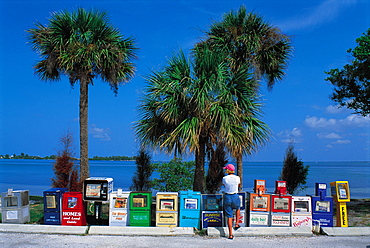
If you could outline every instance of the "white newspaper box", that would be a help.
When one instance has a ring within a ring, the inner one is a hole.
[[[109,225],[112,226],[128,226],[129,224],[129,198],[130,192],[128,191],[122,191],[122,189],[118,189],[117,191],[113,191],[110,195],[110,200],[109,221]]]

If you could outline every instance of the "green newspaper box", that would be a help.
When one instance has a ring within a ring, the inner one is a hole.
[[[129,209],[130,213],[129,216],[130,222],[129,220],[130,226],[150,226],[151,222],[151,211],[152,197],[152,193],[150,192],[134,191],[130,193],[129,204]]]

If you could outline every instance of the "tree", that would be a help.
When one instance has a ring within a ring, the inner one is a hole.
[[[331,96],[331,99],[336,102],[341,106],[344,106],[355,111],[355,113],[365,116],[370,115],[370,28],[369,30],[356,40],[358,46],[353,49],[349,49],[348,52],[352,58],[352,61],[344,66],[343,69],[332,69],[328,72],[325,72],[329,75],[325,80],[330,82],[335,87],[334,92]]]
[[[286,181],[287,186],[287,190],[290,194],[294,194],[306,188],[306,186],[304,186],[306,183],[309,168],[308,164],[306,167],[301,160],[299,160],[294,150],[294,146],[292,141],[288,147],[286,151],[286,156],[285,156],[283,168],[281,173],[280,180]]]
[[[154,170],[159,173],[160,177],[159,179],[155,178],[153,181],[153,188],[160,191],[165,192],[178,192],[184,190],[188,190],[192,188],[192,184],[193,182],[195,165],[194,161],[188,162],[184,162],[179,158],[176,158],[167,163],[157,163],[153,164]]]
[[[60,80],[62,74],[67,76],[72,87],[78,82],[80,86],[79,121],[80,119],[80,166],[81,180],[85,179],[89,176],[88,155],[88,86],[93,84],[93,79],[99,76],[101,79],[109,84],[116,94],[120,84],[128,81],[133,76],[134,66],[130,61],[135,57],[135,48],[133,38],[123,38],[119,31],[108,22],[108,17],[106,12],[94,11],[87,11],[80,8],[74,12],[54,12],[49,20],[49,25],[46,26],[40,23],[36,23],[36,28],[28,29],[29,39],[33,49],[40,54],[41,60],[36,64],[35,69],[41,80],[48,81],[55,81]]]
[[[258,120],[259,108],[258,98],[255,89],[255,80],[245,81],[249,73],[244,66],[232,73],[225,62],[226,53],[212,51],[208,49],[196,47],[188,60],[182,51],[170,59],[167,66],[163,70],[152,73],[147,79],[148,84],[140,108],[140,119],[135,125],[136,134],[144,145],[161,149],[170,153],[181,154],[187,152],[194,152],[195,156],[196,166],[193,187],[195,191],[204,191],[204,168],[206,149],[222,141],[229,148],[236,143],[249,143],[250,138],[255,140],[259,139],[263,140],[262,136],[266,134],[266,125]]]
[[[219,144],[218,144],[215,150],[213,148],[210,152],[211,157],[209,162],[208,171],[206,178],[206,192],[210,194],[214,194],[219,190],[220,190],[222,183],[222,179],[224,175],[224,172],[223,167],[227,164],[228,160],[226,159],[226,155],[225,146],[223,143]]]
[[[289,37],[281,32],[280,29],[264,21],[262,16],[255,13],[247,13],[245,6],[241,6],[237,12],[231,11],[224,16],[222,21],[213,23],[204,41],[197,45],[202,46],[206,45],[217,51],[226,49],[229,55],[227,61],[232,71],[237,71],[242,66],[246,66],[253,76],[254,80],[259,81],[264,78],[267,83],[268,89],[271,90],[276,82],[283,78],[288,61],[291,55],[292,49]],[[263,138],[253,139],[259,143],[255,144],[249,144],[254,140],[250,139],[248,142],[236,142],[231,146],[231,152],[237,161],[237,165],[238,175],[242,177],[243,173],[242,166],[242,156],[246,154],[250,154],[255,151],[257,147],[263,144],[268,140],[265,134]],[[248,76],[244,82],[249,83],[250,79]],[[256,92],[260,86],[256,83]],[[248,110],[243,113],[248,114]],[[253,127],[252,122],[249,126]]]
[[[55,178],[52,178],[52,188],[66,188],[70,191],[77,191],[82,192],[82,183],[78,179],[78,170],[75,165],[73,161],[73,152],[74,148],[73,143],[73,136],[69,131],[67,134],[61,137],[60,141],[61,147],[62,145],[62,150],[58,152],[58,156],[54,165],[53,169],[55,174]]]
[[[149,154],[146,150],[142,149],[141,149],[136,157],[136,161],[137,169],[135,174],[132,179],[133,183],[131,187],[130,186],[130,190],[139,191],[147,191],[151,189],[151,182],[150,178],[152,174],[153,170],[152,166],[151,165],[151,158]]]

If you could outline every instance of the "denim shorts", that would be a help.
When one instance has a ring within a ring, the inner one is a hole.
[[[225,194],[224,197],[224,209],[226,217],[231,218],[233,217],[233,211],[234,209],[237,210],[240,208],[240,199],[238,194]]]

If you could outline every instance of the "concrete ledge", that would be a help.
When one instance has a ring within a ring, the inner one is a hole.
[[[234,236],[314,236],[310,227],[298,227],[300,228],[294,227],[242,227],[237,230],[232,232]],[[226,237],[228,234],[228,227],[208,227],[207,230],[208,236],[219,237]]]
[[[329,236],[366,236],[370,235],[370,227],[322,227],[321,229],[323,233]]]
[[[25,233],[34,233],[55,234],[65,234],[80,235],[84,235],[87,233],[88,227],[86,226],[72,226],[50,225],[43,225],[21,224],[6,224],[2,223],[4,224],[0,224],[0,232],[4,232]]]
[[[117,226],[91,226],[87,234],[94,235],[117,235],[140,236],[195,236],[194,231],[192,227],[148,227]]]

